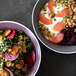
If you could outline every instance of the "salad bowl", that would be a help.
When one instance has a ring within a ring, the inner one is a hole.
[[[41,60],[41,51],[40,46],[37,39],[33,33],[25,26],[17,22],[11,21],[0,21],[0,30],[5,30],[9,29],[14,30],[21,30],[30,38],[32,43],[33,43],[35,51],[36,56],[35,57],[35,63],[34,64],[28,71],[24,76],[35,76],[39,68]],[[10,72],[8,69],[6,70]],[[11,76],[13,76],[12,73]]]

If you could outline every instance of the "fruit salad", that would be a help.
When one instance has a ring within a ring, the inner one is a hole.
[[[35,62],[35,53],[34,46],[31,41],[29,37],[26,35],[25,34],[23,31],[19,30],[11,30],[10,29],[6,30],[2,31],[4,30],[0,30],[0,76],[24,76],[27,71],[32,67]]]
[[[42,9],[39,15],[39,27],[45,38],[51,42],[56,44],[65,45],[76,45],[76,0],[49,0],[48,3],[46,3],[44,7]]]

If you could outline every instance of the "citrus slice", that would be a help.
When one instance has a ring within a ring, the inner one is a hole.
[[[44,16],[44,14],[40,13],[39,16],[39,20],[43,23],[47,25],[49,25],[53,23],[52,20],[49,19]]]
[[[65,8],[57,14],[56,13],[56,17],[66,17],[69,13],[70,9],[69,11],[69,8]]]
[[[63,30],[66,24],[65,22],[58,22],[53,28],[54,31],[59,31]]]
[[[60,33],[55,37],[50,37],[49,35],[48,40],[51,41],[53,43],[57,44],[61,42],[63,40],[64,36],[64,34]]]
[[[53,2],[53,0],[49,0],[48,5],[48,7],[50,11],[50,13],[54,13]]]

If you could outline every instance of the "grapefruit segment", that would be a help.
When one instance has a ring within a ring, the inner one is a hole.
[[[60,33],[55,37],[50,37],[49,35],[48,40],[51,41],[53,43],[57,44],[61,42],[63,40],[64,36],[64,34]]]
[[[62,11],[57,14],[56,13],[56,17],[66,17],[69,13],[70,12],[69,8],[64,8]]]
[[[54,31],[59,31],[63,30],[66,24],[65,22],[58,22],[53,28]]]
[[[43,23],[47,25],[49,25],[53,23],[52,20],[49,19],[44,16],[44,14],[40,13],[39,16],[39,20]]]
[[[48,5],[48,7],[50,11],[50,13],[54,13],[54,10],[53,5],[54,1],[53,0],[49,0]]]

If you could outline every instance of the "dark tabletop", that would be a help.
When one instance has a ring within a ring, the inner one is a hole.
[[[35,75],[38,76],[76,76],[76,54],[68,55],[64,55],[56,53],[52,51],[47,48],[40,42],[42,55],[42,60],[41,65],[37,74]],[[32,12],[32,8],[33,10],[34,5],[37,0],[0,0],[0,21],[7,20],[9,20],[16,21],[23,24],[29,28],[30,30],[34,32],[32,26],[31,18]]]

